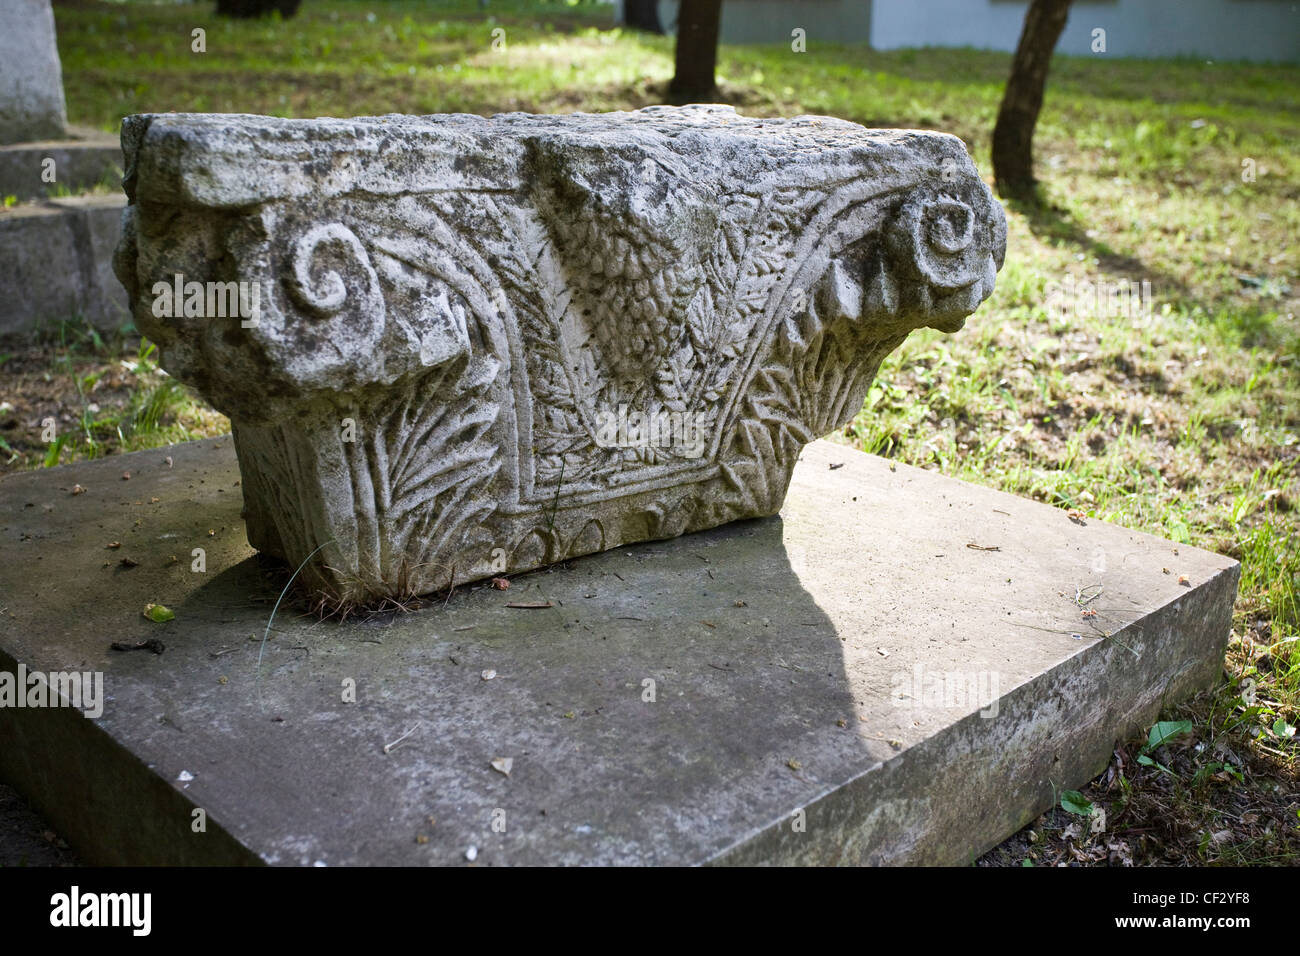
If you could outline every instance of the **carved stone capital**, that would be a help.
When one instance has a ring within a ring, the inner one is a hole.
[[[302,577],[326,601],[370,601],[526,569],[635,541],[672,536],[779,510],[800,448],[853,418],[882,359],[916,327],[956,330],[990,293],[1005,252],[1005,217],[955,136],[919,131],[873,131],[829,117],[750,120],[725,107],[699,106],[596,115],[391,116],[345,120],[175,114],[130,116],[122,127],[130,204],[116,264],[140,329],[159,344],[165,369],[196,388],[234,422],[250,541],[296,565],[311,556]]]

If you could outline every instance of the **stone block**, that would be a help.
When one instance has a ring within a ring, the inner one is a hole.
[[[804,449],[780,515],[619,549],[514,578],[509,591],[470,586],[409,613],[321,621],[285,603],[271,620],[283,576],[268,578],[242,530],[237,459],[228,437],[0,478],[0,672],[102,673],[102,713],[93,719],[72,708],[0,708],[0,777],[17,787],[86,862],[117,864],[464,865],[473,846],[477,864],[967,864],[1103,769],[1118,738],[1148,728],[1162,709],[1219,678],[1240,566],[1229,559],[1090,519],[1076,524],[1062,510],[818,441]],[[166,604],[176,617],[161,625],[141,616],[146,603]],[[162,654],[109,648],[161,640]]]
[[[0,213],[0,333],[23,333],[71,320],[84,320],[101,329],[118,329],[130,316],[127,296],[113,273],[113,255],[121,235],[123,197],[110,195],[86,195],[53,200],[42,204],[24,204]]]
[[[0,144],[60,138],[65,134],[66,112],[51,0],[5,0],[0,31],[0,130]]]
[[[122,172],[122,160],[119,140],[114,136],[93,130],[78,130],[77,138],[0,145],[0,196],[14,196],[23,201],[84,192],[98,186],[112,186],[116,191]]]

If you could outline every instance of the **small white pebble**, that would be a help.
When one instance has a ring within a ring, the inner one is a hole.
[[[497,672],[492,669],[486,669],[481,672],[481,679],[485,681],[489,681],[493,679],[497,676]]]
[[[472,862],[477,859],[478,851],[477,847],[471,845],[465,852],[465,859]]]

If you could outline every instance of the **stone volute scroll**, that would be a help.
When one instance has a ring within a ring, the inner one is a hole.
[[[129,204],[115,265],[141,330],[158,343],[164,367],[232,418],[250,543],[303,569],[300,578],[323,603],[368,603],[528,569],[637,541],[669,537],[779,511],[802,446],[853,419],[883,358],[917,327],[956,331],[990,294],[1006,248],[1005,218],[958,138],[935,132],[868,129],[828,117],[752,120],[718,105],[591,115],[409,116],[300,120],[241,115],[136,115],[122,125]]]

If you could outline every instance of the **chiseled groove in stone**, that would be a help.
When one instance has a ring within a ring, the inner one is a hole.
[[[800,448],[853,418],[882,359],[916,327],[956,330],[990,293],[1005,250],[1005,218],[955,136],[917,131],[872,131],[824,116],[760,121],[713,105],[597,115],[386,117],[331,120],[176,114],[129,117],[123,127],[128,209],[116,264],[140,328],[158,342],[168,371],[196,387],[234,422],[250,541],[299,565],[309,586],[327,601],[371,601],[530,568],[638,540],[668,537],[779,510]],[[258,315],[217,315],[203,295],[186,315],[189,283],[242,283]],[[182,296],[156,309],[180,274]],[[665,426],[646,440],[650,420]]]

